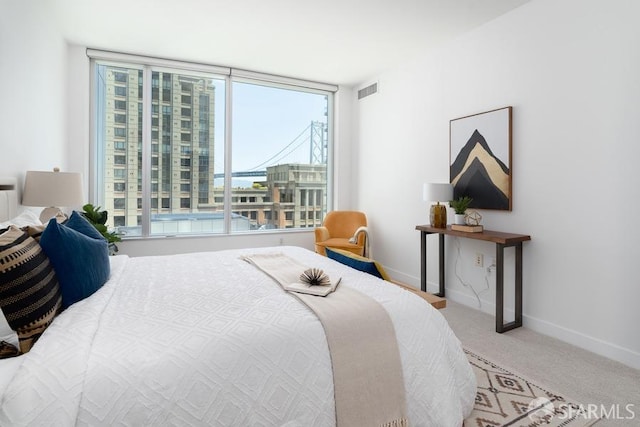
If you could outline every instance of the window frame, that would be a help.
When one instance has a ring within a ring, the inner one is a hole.
[[[89,188],[89,196],[91,200],[103,200],[105,196],[100,184],[106,167],[97,143],[96,76],[96,64],[142,70],[143,82],[152,82],[152,73],[157,71],[172,73],[182,73],[216,79],[225,80],[225,87],[224,152],[224,221],[222,233],[201,233],[209,236],[244,234],[264,234],[263,230],[234,231],[232,225],[232,157],[233,153],[232,124],[233,96],[232,91],[233,83],[238,82],[325,95],[327,99],[327,129],[326,198],[326,213],[333,208],[334,180],[334,134],[335,130],[334,113],[334,100],[338,86],[324,83],[314,82],[287,77],[211,65],[121,53],[87,49],[87,55],[90,60],[91,134]],[[134,239],[142,239],[162,236],[151,233],[151,188],[152,102],[153,84],[143,84],[142,89],[142,138],[142,208],[141,235],[128,237]],[[275,229],[276,232],[291,231],[305,231],[304,227],[286,229]],[[180,110],[175,117],[180,121],[184,120]],[[175,237],[191,237],[195,234],[179,234]],[[187,118],[192,121],[192,115]]]

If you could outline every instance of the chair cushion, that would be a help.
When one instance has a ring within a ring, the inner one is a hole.
[[[331,238],[321,242],[315,242],[316,248],[316,252],[322,255],[326,255],[324,249],[329,247],[337,249],[345,250],[351,252],[355,254],[362,255],[364,251],[364,247],[365,246],[351,243],[350,244],[347,238]]]
[[[382,266],[377,262],[371,259],[360,256],[348,251],[334,248],[326,247],[326,253],[329,258],[360,271],[371,274],[384,280],[391,280]]]

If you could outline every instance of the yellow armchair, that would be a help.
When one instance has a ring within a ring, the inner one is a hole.
[[[365,251],[367,233],[358,233],[354,242],[349,241],[353,238],[359,228],[368,226],[366,216],[363,212],[355,211],[331,211],[326,215],[322,226],[315,229],[315,251],[320,254],[326,256],[325,248],[328,247],[346,250],[358,255],[363,256]]]

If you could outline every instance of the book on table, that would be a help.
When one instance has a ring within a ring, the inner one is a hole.
[[[452,226],[451,224],[451,229],[456,231],[473,232],[482,232],[483,230],[483,226],[481,225],[471,225],[453,224]]]
[[[315,286],[300,282],[295,282],[284,286],[284,289],[291,292],[301,293],[324,297],[333,292],[334,292],[341,281],[341,278],[338,278],[338,280],[328,285]]]

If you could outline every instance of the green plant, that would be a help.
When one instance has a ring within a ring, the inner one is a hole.
[[[469,206],[473,199],[467,196],[462,196],[455,200],[451,200],[449,203],[450,205],[454,210],[456,215],[457,214],[464,214],[466,210]]]
[[[107,211],[100,211],[101,207],[96,207],[90,203],[83,206],[83,212],[81,213],[96,229],[108,241],[109,248],[112,253],[118,252],[118,247],[114,244],[117,242],[121,242],[121,239],[117,233],[108,231],[106,224],[108,217]]]

